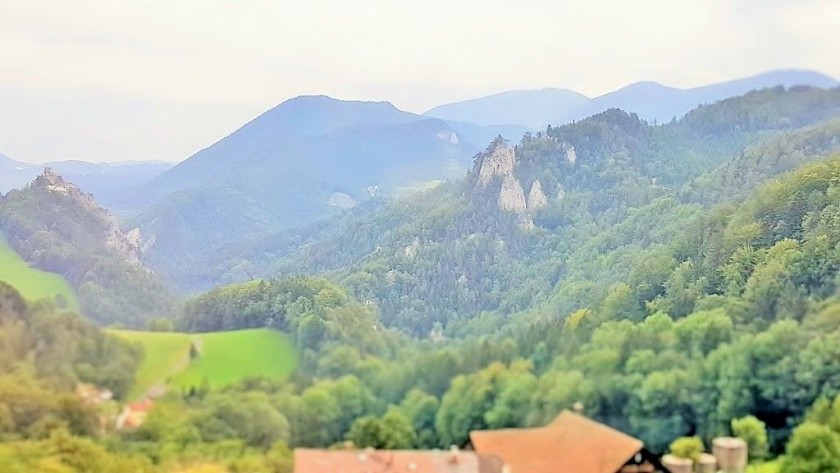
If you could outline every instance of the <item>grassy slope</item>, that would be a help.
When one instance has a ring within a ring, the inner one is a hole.
[[[58,295],[63,295],[68,303],[67,309],[78,311],[79,307],[74,291],[68,282],[61,276],[57,274],[43,271],[30,267],[5,241],[0,234],[0,280],[13,286],[27,299],[33,301],[45,298],[53,299]]]
[[[118,330],[109,331],[115,335],[143,344],[145,355],[128,398],[139,398],[150,388],[160,382],[175,387],[200,386],[206,377],[211,387],[225,386],[245,378],[258,376],[282,380],[293,371],[297,364],[296,354],[291,342],[285,334],[265,329],[255,329],[238,331],[198,334],[149,332]],[[194,342],[201,347],[201,355],[190,363],[189,358],[190,345]]]
[[[135,342],[139,342],[144,348],[144,358],[135,376],[134,384],[129,394],[129,399],[135,399],[141,397],[146,391],[157,383],[166,382],[173,376],[185,368],[189,355],[189,349],[191,342],[191,335],[182,333],[149,332],[121,330],[108,330],[112,333],[122,338]]]
[[[199,386],[206,377],[211,387],[224,386],[249,377],[264,377],[276,379],[283,379],[293,371],[297,364],[296,353],[289,338],[284,333],[263,329],[254,329],[229,332],[210,333],[200,335],[201,345],[201,354],[176,380],[176,384],[183,386]]]

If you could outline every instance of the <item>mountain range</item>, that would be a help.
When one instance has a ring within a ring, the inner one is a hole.
[[[273,229],[294,227],[316,221],[340,210],[350,208],[383,193],[392,194],[407,186],[424,185],[429,181],[462,176],[466,171],[472,157],[486,141],[510,128],[456,124],[399,110],[390,103],[342,101],[323,96],[305,96],[291,99],[266,112],[218,142],[196,154],[135,190],[135,201],[149,206],[135,221],[158,242],[194,242],[192,235],[201,234],[200,240],[216,245],[237,239],[247,234]],[[219,220],[236,224],[218,226]]]
[[[528,131],[544,130],[545,125],[567,123],[616,108],[637,114],[642,120],[667,122],[702,104],[768,87],[808,85],[819,88],[836,87],[836,80],[813,71],[779,70],[743,79],[691,89],[675,89],[651,82],[636,83],[594,99],[562,88],[511,92],[437,107],[422,115],[401,111],[389,102],[344,101],[324,96],[303,96],[290,99],[269,110],[222,139],[176,165],[157,162],[102,164],[67,161],[46,164],[58,173],[94,195],[97,201],[121,217],[126,228],[141,228],[149,258],[160,262],[185,253],[204,253],[255,236],[304,227],[385,195],[395,195],[407,189],[425,188],[435,182],[464,176],[478,153],[499,135],[516,140]],[[0,193],[27,183],[40,171],[41,166],[22,163],[0,156]]]
[[[554,88],[510,91],[479,98],[441,105],[428,110],[425,115],[446,120],[454,120],[486,125],[504,123],[521,125],[536,130],[542,129],[549,125],[561,125],[575,120],[579,120],[612,108],[617,108],[637,114],[646,121],[663,123],[681,117],[696,106],[743,94],[749,91],[770,87],[804,85],[822,88],[838,87],[837,80],[819,72],[803,70],[775,70],[750,77],[693,88],[683,89],[665,86],[656,82],[640,82],[628,85],[610,93],[591,98],[571,90]]]
[[[148,161],[105,163],[96,163],[74,160],[50,162],[41,165],[16,161],[0,153],[0,194],[16,188],[21,188],[33,180],[45,168],[50,168],[70,181],[75,183],[93,195],[103,205],[114,211],[118,212],[131,202],[126,201],[126,189],[135,188],[171,168],[174,164],[161,161]]]

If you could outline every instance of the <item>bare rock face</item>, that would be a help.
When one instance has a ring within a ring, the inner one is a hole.
[[[97,228],[102,228],[101,237],[105,247],[113,251],[127,262],[138,267],[142,267],[141,259],[143,242],[139,229],[135,229],[127,233],[123,233],[120,229],[117,221],[112,214],[100,206],[91,195],[84,192],[74,184],[65,180],[50,168],[45,168],[44,173],[36,178],[31,185],[37,188],[45,189],[49,192],[60,194],[74,201],[95,215],[98,222]]]
[[[460,143],[460,141],[456,133],[442,131],[437,133],[437,137],[442,140],[447,142],[453,145],[456,145]]]
[[[404,255],[409,258],[415,258],[416,254],[420,247],[420,243],[419,238],[415,238],[415,239],[411,244],[404,247]]]
[[[127,262],[136,266],[142,266],[141,259],[141,239],[139,227],[126,234],[122,233],[114,220],[106,233],[105,243],[107,247],[113,250],[123,258]]]
[[[519,213],[525,212],[527,208],[526,200],[523,188],[517,179],[512,174],[506,176],[502,183],[501,189],[498,200],[499,207],[503,210]]]
[[[327,201],[328,205],[342,209],[348,209],[352,208],[356,206],[356,202],[349,194],[338,192],[334,192]]]
[[[479,182],[483,187],[488,184],[497,176],[507,177],[512,175],[515,164],[515,150],[506,143],[500,143],[489,156],[485,157],[481,164],[479,171]]]
[[[536,211],[545,207],[548,203],[547,197],[542,190],[541,184],[539,180],[535,180],[532,185],[531,189],[528,196],[527,205],[528,210],[532,211]]]
[[[566,158],[568,163],[574,165],[577,159],[576,153],[574,147],[570,145],[566,148]]]

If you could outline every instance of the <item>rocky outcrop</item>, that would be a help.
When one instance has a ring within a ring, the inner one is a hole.
[[[442,140],[447,142],[453,145],[459,145],[460,141],[457,134],[454,132],[441,131],[437,133],[437,137]]]
[[[64,179],[50,168],[45,168],[44,172],[36,178],[31,187],[35,189],[44,189],[49,192],[61,195],[68,198],[89,212],[98,223],[90,228],[92,230],[96,228],[101,229],[101,241],[107,249],[111,250],[126,262],[141,268],[141,249],[144,243],[139,229],[134,229],[127,233],[122,232],[115,218],[105,209],[100,206],[91,195],[84,192],[78,187]]]
[[[505,177],[512,176],[516,158],[514,149],[506,143],[502,142],[497,144],[493,151],[482,160],[479,170],[478,183],[483,186],[487,185],[497,176]]]
[[[342,209],[348,209],[352,208],[356,206],[356,201],[349,195],[345,193],[339,192],[334,192],[327,201],[328,205]]]
[[[500,137],[490,145],[487,152],[478,156],[474,170],[477,175],[476,189],[492,190],[489,184],[499,182],[497,178],[501,178],[501,182],[496,203],[501,210],[518,214],[522,229],[533,229],[534,225],[530,213],[544,207],[548,204],[548,200],[542,189],[541,183],[537,180],[533,182],[527,196],[521,183],[514,173],[517,164],[515,148],[511,147]]]
[[[528,197],[527,203],[527,207],[529,211],[536,211],[543,208],[547,206],[548,202],[547,198],[542,190],[541,184],[539,180],[535,180],[532,185]]]
[[[404,247],[404,255],[409,258],[414,258],[417,252],[420,247],[420,243],[419,238],[415,238],[415,239],[411,244]]]
[[[502,183],[500,193],[498,199],[498,205],[503,210],[511,211],[519,213],[525,212],[527,208],[526,200],[523,188],[517,179],[512,174],[505,177]]]
[[[568,145],[566,148],[566,159],[568,163],[574,165],[577,159],[577,157],[574,146]]]

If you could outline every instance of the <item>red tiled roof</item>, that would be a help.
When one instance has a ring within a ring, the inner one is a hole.
[[[149,399],[132,403],[127,406],[129,410],[136,412],[147,412],[151,410],[154,406],[154,402]]]
[[[606,426],[569,411],[564,411],[551,423],[545,427],[525,429],[511,429],[484,431],[473,431],[470,436],[475,450],[482,454],[489,454],[499,456],[509,468],[510,473],[615,473],[629,460],[643,448],[643,442]]]
[[[393,451],[375,450],[330,450],[296,449],[294,453],[294,473],[501,473],[502,462],[496,458],[486,458],[473,452],[459,451],[454,453],[446,451],[417,451],[397,450]]]

